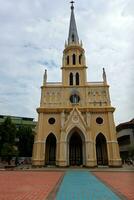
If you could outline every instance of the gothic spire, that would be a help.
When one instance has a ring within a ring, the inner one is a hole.
[[[70,24],[69,31],[68,40],[68,44],[75,43],[75,44],[79,44],[79,39],[78,35],[77,30],[75,19],[74,12],[74,4],[73,6],[74,2],[74,1],[69,2],[71,3],[71,11]]]

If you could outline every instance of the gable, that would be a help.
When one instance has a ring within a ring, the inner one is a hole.
[[[70,128],[77,127],[80,129],[84,130],[85,131],[87,127],[87,125],[81,113],[78,109],[79,108],[74,107],[72,111],[71,110],[70,114],[64,124],[63,129],[65,130],[69,130]]]

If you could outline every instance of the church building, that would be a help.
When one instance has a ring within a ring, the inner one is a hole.
[[[33,149],[32,165],[35,166],[61,166],[60,167],[75,166],[95,167],[99,165],[106,165],[116,167],[121,166],[121,160],[120,158],[115,125],[113,115],[115,108],[111,106],[109,91],[109,86],[107,83],[105,68],[102,74],[103,78],[102,82],[87,82],[87,69],[85,55],[85,51],[82,44],[79,39],[75,18],[73,1],[71,3],[71,13],[68,40],[65,44],[65,49],[63,50],[62,65],[61,69],[62,71],[62,82],[55,82],[52,83],[47,81],[47,73],[46,69],[45,72],[41,89],[41,99],[39,108],[37,109],[38,115],[38,120]]]

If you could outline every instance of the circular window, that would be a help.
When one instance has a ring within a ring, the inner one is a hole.
[[[50,123],[48,124],[54,124],[55,122],[55,118],[49,118],[48,122]]]
[[[97,117],[99,118],[96,118],[96,123],[101,124],[103,123],[103,119],[101,117]]]
[[[70,99],[71,103],[78,103],[80,101],[80,97],[76,94],[74,94],[70,96]]]

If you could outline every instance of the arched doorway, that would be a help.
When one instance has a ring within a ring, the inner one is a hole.
[[[46,144],[45,159],[45,164],[48,165],[55,165],[56,163],[56,138],[54,134],[52,133],[50,133],[47,138],[46,140]]]
[[[69,165],[74,166],[76,165],[79,166],[83,164],[83,146],[81,137],[77,131],[73,132],[70,138],[69,143]]]
[[[97,161],[97,165],[108,165],[108,161],[107,148],[106,140],[103,134],[101,133],[100,132],[96,138],[96,153]]]

